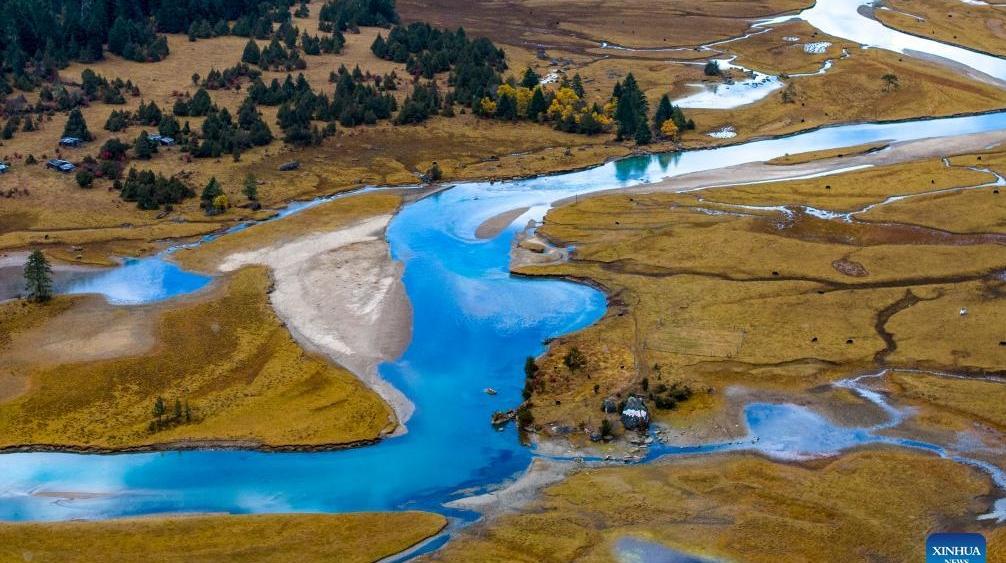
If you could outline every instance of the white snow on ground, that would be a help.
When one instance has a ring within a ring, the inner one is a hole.
[[[715,130],[708,133],[707,132],[707,136],[714,138],[721,139],[734,138],[737,134],[735,128],[732,126],[727,126],[720,129]]]
[[[810,54],[821,54],[825,53],[832,44],[831,42],[814,42],[810,43],[804,44],[803,49],[805,53]]]

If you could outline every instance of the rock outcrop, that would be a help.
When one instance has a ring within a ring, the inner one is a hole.
[[[650,421],[649,412],[642,398],[635,396],[630,396],[623,407],[621,414],[621,421],[626,430],[643,430],[647,429]]]

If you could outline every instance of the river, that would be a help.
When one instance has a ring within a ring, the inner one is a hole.
[[[887,141],[899,141],[1006,129],[1006,113],[975,116],[831,127],[786,137],[712,149],[634,157],[577,172],[498,183],[465,183],[407,205],[392,221],[386,234],[394,257],[405,263],[404,282],[414,309],[414,339],[400,360],[382,365],[381,374],[416,403],[406,434],[369,447],[331,452],[285,453],[221,450],[102,455],[51,453],[17,453],[0,455],[0,520],[55,520],[188,512],[254,513],[426,509],[472,518],[441,506],[447,501],[486,490],[522,472],[537,452],[521,445],[512,427],[497,432],[488,423],[491,412],[520,403],[524,357],[544,352],[544,340],[588,326],[605,314],[605,295],[587,286],[559,280],[533,280],[509,276],[508,256],[511,240],[529,219],[540,219],[555,201],[600,190],[639,185],[671,176],[775,158],[786,154]],[[650,457],[743,449],[758,450],[778,459],[793,459],[829,455],[863,444],[881,442],[953,456],[938,445],[891,440],[876,433],[884,428],[842,428],[815,413],[790,404],[752,404],[744,410],[750,435],[734,443],[652,447]],[[205,283],[171,264],[167,253],[89,276],[66,290],[102,293],[112,302],[125,304],[155,301],[198,290]],[[497,237],[482,241],[473,235],[479,223],[504,211],[525,207],[530,209]],[[901,415],[857,380],[846,383],[897,421]],[[991,473],[1002,486],[999,469],[958,458]],[[858,2],[822,1],[817,6],[858,7]],[[484,387],[497,388],[498,396],[485,395]]]

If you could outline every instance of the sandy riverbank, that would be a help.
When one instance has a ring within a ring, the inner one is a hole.
[[[445,504],[446,507],[476,511],[488,519],[507,512],[517,510],[538,496],[541,489],[564,479],[578,465],[571,461],[560,461],[543,458],[535,458],[525,472],[515,480],[496,490],[479,495],[462,498]]]
[[[925,139],[895,143],[886,149],[854,156],[847,156],[784,166],[762,162],[747,163],[729,167],[677,176],[626,190],[641,193],[664,191],[685,191],[694,189],[787,180],[814,175],[824,175],[855,167],[892,165],[911,161],[983,151],[1006,142],[1006,131],[994,131],[975,134]]]
[[[486,220],[478,226],[475,232],[475,236],[479,239],[485,240],[494,238],[498,235],[518,218],[529,210],[529,207],[522,207],[503,212],[492,217]]]
[[[839,158],[830,158],[790,165],[771,164],[759,161],[665,178],[659,181],[626,188],[615,188],[593,192],[586,196],[580,194],[579,199],[614,193],[629,193],[680,192],[700,189],[782,181],[818,175],[823,176],[859,167],[892,165],[930,158],[937,158],[990,150],[1006,142],[1006,132],[1001,130],[972,134],[924,139],[894,143],[884,150]],[[554,201],[552,206],[557,207],[574,202],[574,197]]]
[[[411,417],[414,407],[405,395],[380,377],[377,367],[382,362],[396,359],[404,350],[411,338],[411,307],[401,280],[403,265],[391,259],[383,233],[392,215],[385,214],[364,220],[339,230],[311,235],[250,251],[231,254],[222,261],[218,270],[228,272],[254,263],[271,267],[275,286],[270,298],[275,311],[301,345],[308,349],[317,350],[353,372],[392,406],[399,423],[397,433],[404,432],[404,423]]]
[[[0,301],[19,297],[24,291],[24,280],[23,276],[24,266],[30,253],[22,251],[0,253]],[[52,266],[54,288],[58,292],[75,281],[81,279],[100,271],[101,267],[53,262]]]

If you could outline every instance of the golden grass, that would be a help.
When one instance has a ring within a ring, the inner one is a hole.
[[[885,0],[884,4],[892,10],[875,10],[874,14],[877,19],[889,27],[924,37],[1002,56],[1006,54],[1006,14],[1000,7],[987,5],[975,5],[956,0]]]
[[[614,557],[617,540],[630,535],[691,554],[729,560],[766,561],[916,560],[930,531],[976,528],[970,516],[988,505],[981,497],[991,492],[990,480],[973,468],[921,453],[877,448],[800,466],[776,463],[751,454],[733,454],[582,471],[549,488],[521,514],[504,516],[469,530],[431,558],[444,561],[465,561],[478,552],[480,561],[611,561]]]
[[[758,136],[784,134],[828,124],[845,122],[905,119],[920,116],[940,116],[997,109],[1002,106],[1002,91],[994,85],[974,81],[948,67],[878,49],[854,49],[849,57],[835,61],[833,67],[823,75],[790,78],[787,82],[792,89],[794,103],[784,103],[781,90],[756,103],[731,110],[691,110],[688,114],[697,122],[697,129],[685,137],[685,142],[695,145],[709,143],[703,133],[729,125],[735,126],[738,135],[729,141],[735,142]],[[881,77],[889,73],[899,76],[900,87],[887,91]],[[743,49],[742,41],[737,48],[728,43],[729,48]]]
[[[988,233],[993,232],[1003,232],[1006,227],[1005,215],[1006,203],[1001,199],[1006,193],[1003,187],[992,186],[979,189],[956,191],[913,198],[874,209],[862,216],[865,220],[878,221],[904,222],[956,232]],[[979,154],[959,155],[949,159],[954,167],[972,166],[982,168],[988,168],[1001,174],[1006,170],[1006,154],[997,148],[995,152],[986,152]],[[986,175],[983,181],[969,181],[968,186],[994,182],[992,175]]]
[[[532,412],[543,431],[550,434],[553,427],[597,429],[601,420],[600,403],[604,397],[642,391],[642,384],[685,382],[699,393],[679,411],[654,411],[657,418],[701,435],[724,421],[723,391],[732,386],[811,397],[807,393],[823,384],[873,366],[876,355],[889,349],[876,325],[883,311],[896,311],[884,330],[893,333],[898,347],[886,360],[896,366],[932,366],[969,371],[999,369],[1003,361],[1002,334],[1001,280],[975,281],[999,270],[1006,259],[1006,247],[989,240],[898,224],[828,221],[801,214],[789,219],[777,211],[738,208],[722,202],[756,206],[812,204],[830,210],[850,209],[883,200],[891,194],[920,192],[987,180],[987,175],[931,160],[842,174],[826,178],[704,190],[695,193],[613,194],[595,196],[551,210],[539,232],[561,244],[573,244],[577,248],[571,263],[519,267],[521,274],[584,277],[606,287],[612,304],[603,321],[578,333],[559,338],[541,361],[541,384],[532,397]],[[571,373],[561,361],[573,345],[588,355],[587,367]],[[841,391],[813,394],[813,401],[834,404],[849,400]],[[896,305],[909,292],[924,301],[897,313]],[[967,213],[967,209],[946,209],[948,215]],[[965,318],[958,313],[964,305],[972,312]]]
[[[57,296],[45,304],[38,304],[20,300],[13,300],[0,303],[0,351],[10,344],[15,334],[19,333],[39,325],[52,318],[64,312],[73,305],[76,298],[65,296]]]
[[[244,230],[228,234],[208,244],[179,250],[171,257],[187,269],[213,273],[223,258],[235,253],[255,250],[319,232],[331,232],[363,219],[378,215],[395,213],[401,203],[401,197],[397,194],[385,192],[355,195],[300,211],[281,220],[264,222]]]
[[[836,60],[842,55],[843,49],[853,49],[859,47],[855,43],[823,33],[804,21],[798,20],[775,26],[762,33],[758,33],[744,40],[727,43],[723,47],[738,55],[737,63],[748,68],[777,75],[782,74],[811,73],[818,71],[827,59]],[[805,43],[828,42],[832,44],[822,53],[805,53],[804,48]],[[797,41],[787,40],[796,37]]]
[[[981,184],[994,180],[991,175],[960,167],[947,168],[939,158],[914,162],[874,167],[811,179],[785,181],[732,187],[728,189],[708,190],[699,195],[707,201],[748,205],[806,205],[839,212],[857,210],[878,202],[891,195],[907,195]],[[907,199],[905,205],[914,206],[918,198]]]
[[[964,430],[971,426],[970,421],[978,420],[985,425],[992,425],[1000,429],[1006,429],[1006,415],[1001,408],[1006,397],[1006,387],[1002,383],[980,380],[955,379],[926,374],[894,371],[888,377],[888,388],[895,397],[921,409],[920,417],[936,419],[942,426],[947,427],[948,415],[966,421],[962,428],[959,424],[951,424],[950,427],[958,426],[958,430]]]
[[[152,250],[151,241],[205,234],[240,219],[265,217],[269,210],[256,213],[236,206],[246,203],[241,191],[245,176],[252,172],[259,181],[259,197],[266,208],[279,206],[290,200],[329,194],[364,185],[414,184],[435,160],[440,163],[446,180],[522,176],[583,167],[629,153],[623,145],[606,145],[607,138],[565,134],[537,124],[509,124],[460,115],[452,119],[435,118],[420,126],[398,127],[386,124],[342,130],[319,147],[295,150],[277,141],[268,146],[247,151],[236,164],[230,156],[185,162],[178,148],[163,149],[152,160],[131,162],[132,166],[169,175],[182,174],[198,192],[212,175],[218,178],[233,207],[225,214],[208,219],[199,208],[198,197],[179,204],[171,214],[158,218],[156,211],[142,212],[108,189],[110,182],[99,180],[92,190],[78,189],[72,175],[63,175],[22,163],[26,154],[53,156],[67,116],[58,113],[36,132],[20,133],[5,144],[0,154],[14,157],[12,171],[0,178],[0,188],[29,188],[30,195],[5,200],[0,212],[0,249],[45,245],[84,246],[84,251],[50,251],[53,258],[88,263],[109,264],[109,255],[120,249],[130,254]],[[125,107],[97,103],[82,110],[96,140],[83,149],[61,151],[73,161],[95,153],[112,136],[129,141],[146,128],[135,126],[114,134],[101,129],[111,110],[135,109],[141,100],[154,101],[169,113],[176,92],[196,91],[189,78],[195,72],[204,77],[211,68],[224,69],[239,62],[246,38],[226,37],[189,42],[184,36],[169,36],[171,54],[165,61],[146,65],[111,56],[93,65],[74,64],[61,72],[64,78],[75,82],[84,68],[91,68],[105,77],[131,79],[141,89],[141,98],[129,98]],[[347,45],[340,55],[307,56],[308,68],[303,72],[315,88],[325,88],[329,72],[343,64],[376,73],[396,72],[407,77],[404,66],[377,59],[368,48],[380,30],[374,28],[347,35]],[[246,94],[242,91],[218,90],[209,92],[215,103],[234,112]],[[276,108],[260,107],[275,135],[282,135],[275,123]],[[317,29],[317,6],[308,20],[298,19],[296,25],[309,30]],[[302,169],[284,173],[277,171],[279,164],[299,159]],[[286,73],[265,72],[262,79],[283,78]],[[404,81],[397,94],[403,98],[409,89]],[[202,118],[189,118],[192,127],[198,128]]]
[[[155,240],[201,235],[242,218],[260,218],[287,201],[337,192],[366,184],[382,185],[413,184],[434,160],[440,163],[446,181],[523,176],[585,167],[630,153],[631,146],[612,142],[610,135],[590,137],[560,133],[546,126],[479,120],[468,114],[411,127],[375,126],[341,130],[321,146],[297,151],[278,143],[246,152],[237,164],[229,157],[185,163],[178,149],[166,149],[150,161],[133,164],[167,174],[183,174],[198,192],[212,175],[218,177],[234,208],[212,219],[203,215],[194,197],[164,217],[135,209],[99,180],[92,190],[78,189],[73,178],[22,164],[25,154],[52,156],[66,115],[56,115],[36,132],[20,133],[3,147],[3,154],[16,157],[12,171],[0,178],[0,188],[30,188],[30,195],[6,200],[0,212],[0,248],[83,246],[83,251],[62,249],[49,254],[56,259],[98,264],[110,264],[110,254],[150,252]],[[582,73],[590,101],[605,102],[615,82],[632,71],[653,103],[667,91],[676,97],[690,91],[688,84],[704,80],[700,65],[685,65],[675,61],[704,59],[705,52],[675,51],[671,62],[666,53],[598,50],[602,26],[605,39],[649,46],[685,44],[739,35],[753,18],[806,7],[803,0],[773,0],[680,5],[615,3],[595,6],[502,0],[493,6],[452,1],[429,6],[406,1],[400,8],[406,19],[424,19],[439,25],[463,25],[473,34],[485,33],[507,48],[511,72],[518,74],[529,64],[543,75],[553,70]],[[740,140],[760,135],[780,134],[839,121],[885,119],[985,110],[999,105],[999,91],[988,85],[972,82],[943,67],[876,50],[854,51],[852,57],[838,62],[828,75],[794,79],[798,103],[785,105],[777,94],[760,103],[731,111],[695,110],[688,112],[699,127],[684,138],[688,147],[718,143],[704,134],[729,123],[738,129]],[[113,56],[93,65],[73,64],[61,73],[73,81],[86,66],[106,76],[134,80],[143,97],[169,111],[176,92],[195,91],[189,75],[229,67],[238,62],[245,39],[226,37],[189,42],[184,36],[170,36],[171,56],[155,64],[132,63]],[[806,40],[825,38],[804,24],[790,23],[764,34],[724,45],[748,64],[768,70],[804,71],[835,55],[843,42],[833,39],[834,47],[823,55],[807,55],[782,38],[794,33]],[[329,72],[341,64],[379,73],[395,70],[404,77],[403,67],[373,57],[368,47],[380,29],[363,29],[360,34],[348,34],[343,54],[308,57],[306,75],[315,87],[324,87]],[[101,129],[108,114],[118,107],[97,103],[83,111],[97,140],[84,149],[62,151],[76,159],[93,152],[113,135],[130,141],[142,128],[134,127],[114,135]],[[257,175],[264,211],[256,213],[242,208],[241,184],[248,173]],[[216,103],[234,110],[245,95],[242,91],[220,90],[210,93]],[[527,41],[544,37],[554,60],[539,60]],[[900,76],[902,87],[885,93],[879,77],[889,71]],[[278,164],[297,159],[304,165],[297,172],[279,173]],[[309,18],[295,21],[302,29],[317,29],[317,8]],[[275,108],[263,107],[264,117],[274,130]],[[135,109],[141,99],[129,99],[124,109]],[[650,146],[651,151],[673,148],[667,143]],[[265,80],[285,74],[266,72]],[[404,82],[397,95],[408,93]]]
[[[296,562],[309,561],[337,561],[349,563],[368,563],[400,552],[434,535],[446,526],[446,518],[437,514],[418,512],[397,512],[393,513],[244,515],[240,516],[207,516],[142,518],[110,521],[0,524],[0,559],[7,561],[104,561],[121,563],[146,561],[169,562],[214,561]]]
[[[116,449],[170,443],[218,441],[267,446],[329,446],[375,439],[396,426],[390,408],[350,373],[302,351],[269,307],[266,295],[270,282],[264,269],[248,268],[217,281],[217,289],[195,301],[132,309],[133,315],[154,315],[158,345],[153,352],[144,355],[53,366],[33,364],[24,374],[30,381],[29,391],[0,405],[0,446],[50,444],[66,447]],[[176,399],[190,402],[193,422],[154,432],[148,430],[157,396],[166,398],[170,415]]]
[[[811,151],[778,157],[767,161],[768,164],[781,165],[791,165],[800,164],[833,158],[840,158],[865,154],[881,150],[889,146],[887,143],[871,143],[861,145],[816,151]]]
[[[804,0],[777,0],[697,2],[676,1],[670,2],[616,0],[611,2],[584,3],[573,0],[548,1],[538,0],[497,0],[487,5],[459,0],[450,0],[431,3],[418,0],[401,0],[397,6],[406,21],[429,21],[439,25],[452,27],[463,26],[468,32],[486,35],[496,40],[515,45],[541,43],[574,52],[595,46],[602,41],[639,48],[659,48],[675,46],[690,46],[741,35],[746,31],[750,20],[808,7],[810,3]]]
[[[1000,279],[979,282],[963,283],[918,291],[919,296],[931,299],[919,303],[893,317],[886,328],[897,338],[898,348],[889,360],[896,365],[916,365],[968,371],[1001,371],[1006,359],[1006,347],[999,344],[1006,339],[1006,310],[1002,305],[1004,283]],[[967,314],[960,314],[963,308]]]

